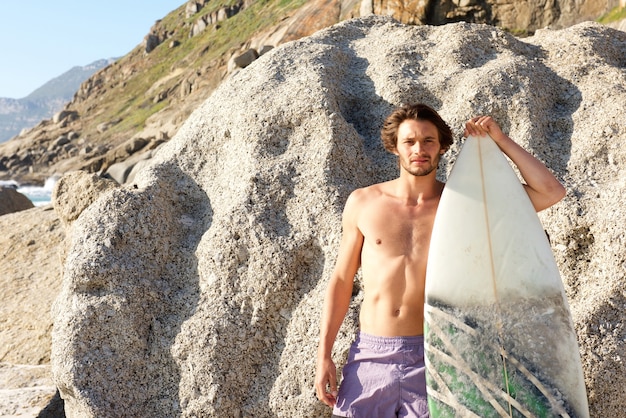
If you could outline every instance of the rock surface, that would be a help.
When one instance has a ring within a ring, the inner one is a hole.
[[[460,23],[437,27],[405,26],[380,16],[346,22],[270,51],[220,86],[126,188],[108,190],[73,222],[61,293],[55,303],[52,358],[54,376],[70,417],[125,416],[211,416],[256,417],[331,416],[312,394],[319,319],[327,280],[333,268],[341,232],[340,219],[345,198],[355,188],[396,176],[396,159],[384,152],[378,138],[382,120],[395,105],[420,101],[436,107],[460,137],[463,122],[475,114],[491,114],[522,145],[548,164],[569,190],[564,201],[541,214],[563,276],[579,338],[592,416],[620,417],[626,405],[622,391],[626,383],[626,332],[622,315],[626,308],[626,208],[622,203],[626,188],[626,153],[619,139],[626,136],[623,114],[626,97],[626,33],[589,23],[558,31],[542,30],[523,41],[493,27]],[[357,284],[353,304],[335,345],[336,360],[341,363],[356,329],[356,307],[362,295]],[[439,175],[444,179],[461,145],[457,142],[443,161]]]
[[[6,418],[11,417],[51,417],[51,415],[39,415],[44,410],[51,404],[57,393],[56,387],[51,377],[50,365],[14,365],[6,363],[0,363],[0,399],[0,417]],[[64,416],[58,414],[53,416]]]
[[[60,252],[65,235],[65,231],[52,207],[48,205],[6,215],[0,217],[0,257],[4,261],[0,266],[0,289],[3,303],[0,307],[0,362],[36,365],[49,363],[50,358],[50,331],[52,327],[50,308],[61,287],[61,265]]]
[[[524,1],[510,0],[423,0],[419,1],[409,0],[368,0],[372,5],[372,10],[375,14],[390,15],[404,23],[410,23],[438,25],[459,21],[478,23],[485,23],[507,29],[516,32],[532,33],[536,30],[549,26],[555,28],[564,28],[588,20],[593,20],[615,7],[619,6],[619,0],[593,0],[581,2],[576,0],[528,0]]]
[[[1,293],[0,316],[0,417],[16,416],[35,417],[47,406],[57,390],[52,378],[50,363],[51,330],[53,324],[50,309],[61,288],[61,252],[65,235],[64,229],[51,205],[0,216],[0,288]]]
[[[117,187],[115,182],[82,172],[73,172],[60,179],[55,186],[53,197],[59,202],[55,210],[49,205],[0,216],[0,286],[2,303],[0,307],[0,417],[21,416],[43,417],[60,416],[54,403],[57,390],[52,378],[50,362],[51,332],[53,324],[50,309],[61,288],[62,267],[66,248],[64,242],[66,234],[65,226],[69,227],[82,211],[96,200],[103,192]]]
[[[24,195],[20,193],[15,189],[11,187],[6,187],[0,186],[0,216],[7,214],[29,209],[34,207],[34,204]]]

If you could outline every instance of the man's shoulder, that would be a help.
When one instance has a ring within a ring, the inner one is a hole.
[[[356,194],[360,196],[367,196],[378,195],[382,194],[387,193],[393,182],[393,181],[388,181],[374,184],[357,189],[353,191],[353,194]]]
[[[378,183],[356,189],[350,194],[349,201],[356,201],[360,203],[363,203],[369,200],[377,198],[384,194],[388,183]]]
[[[346,208],[352,211],[360,213],[373,205],[376,206],[385,200],[385,196],[389,196],[389,182],[382,183],[379,183],[356,189],[350,194],[346,203]]]

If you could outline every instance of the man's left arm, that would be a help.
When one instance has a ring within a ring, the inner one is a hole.
[[[531,201],[534,207],[537,212],[546,209],[560,201],[565,196],[566,190],[562,185],[545,165],[529,153],[504,133],[494,119],[489,116],[481,116],[470,119],[466,124],[465,131],[465,136],[471,135],[480,136],[487,134],[493,139],[505,155],[509,157],[518,168],[525,182],[524,186]]]

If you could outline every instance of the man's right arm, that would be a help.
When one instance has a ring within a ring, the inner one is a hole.
[[[337,389],[337,378],[335,365],[331,356],[333,345],[337,334],[349,307],[352,292],[354,277],[360,265],[360,258],[363,241],[363,236],[358,228],[357,223],[359,204],[359,197],[363,190],[356,190],[351,194],[346,203],[342,217],[342,238],[335,268],[328,284],[320,326],[320,340],[318,348],[315,387],[318,398],[327,405],[333,407],[336,401]],[[328,386],[331,391],[326,391]]]

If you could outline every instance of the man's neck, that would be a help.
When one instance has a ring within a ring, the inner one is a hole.
[[[422,201],[440,196],[443,189],[444,184],[440,182],[436,179],[436,172],[434,171],[424,176],[415,176],[405,171],[401,171],[400,175],[394,182],[394,193],[398,198],[405,199],[409,202],[418,203]]]

